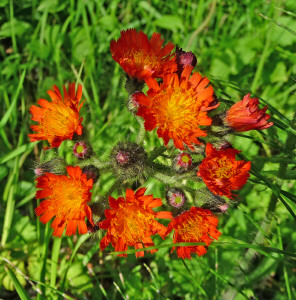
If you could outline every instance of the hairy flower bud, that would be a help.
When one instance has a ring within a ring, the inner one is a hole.
[[[131,96],[130,96],[128,101],[127,103],[127,107],[130,112],[134,114],[136,114],[137,110],[140,105],[137,101],[136,99],[137,95],[138,94],[142,92],[139,91],[134,92]]]
[[[44,163],[40,164],[37,165],[34,170],[35,176],[38,177],[43,175],[46,173],[51,173],[57,175],[65,175],[66,173],[66,169],[67,165],[64,159],[60,157],[56,157],[58,158],[54,158]]]
[[[87,178],[88,179],[92,179],[94,184],[95,183],[98,181],[100,175],[99,171],[98,167],[97,169],[94,165],[89,165],[82,168],[82,173],[86,174]]]
[[[143,173],[147,160],[147,155],[144,148],[135,143],[128,142],[124,143],[120,141],[113,149],[111,155],[111,160],[113,167],[113,171],[116,177],[126,180],[126,179],[130,179],[137,178]]]
[[[176,61],[178,69],[178,72],[180,75],[186,66],[190,66],[194,68],[196,66],[197,62],[196,56],[190,51],[191,52],[186,52],[181,49],[183,48],[178,48],[177,46],[175,54],[176,56]]]

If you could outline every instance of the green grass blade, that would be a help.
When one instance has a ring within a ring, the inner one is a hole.
[[[56,283],[57,271],[59,255],[61,244],[62,238],[54,237],[54,240],[52,248],[51,263],[51,273],[50,282],[50,286],[55,287]]]
[[[4,127],[13,111],[15,108],[19,94],[22,88],[23,88],[23,83],[25,78],[26,72],[26,68],[22,73],[21,77],[18,84],[17,88],[10,106],[2,118],[2,119],[0,122],[0,129],[2,129]]]
[[[193,282],[192,280],[193,284],[197,286],[197,287],[203,295],[207,298],[208,298],[208,296],[206,292],[202,287],[197,281],[198,280],[193,280]],[[183,259],[181,260],[188,273],[190,274],[193,279],[194,277],[185,260]]]
[[[37,143],[32,143],[28,144],[25,144],[19,147],[5,155],[0,158],[0,164],[6,163],[8,161],[20,155],[29,150],[29,151],[33,149],[36,144]]]
[[[21,300],[29,300],[31,299],[24,288],[20,283],[14,273],[7,264],[6,266],[5,264],[5,270],[9,276],[12,281],[15,288]]]

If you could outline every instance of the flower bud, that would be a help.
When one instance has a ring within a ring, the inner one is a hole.
[[[175,157],[174,162],[174,166],[177,171],[187,171],[192,165],[192,158],[190,154],[186,153],[181,153]]]
[[[35,176],[38,177],[43,175],[46,173],[51,173],[57,175],[65,175],[66,173],[66,169],[67,165],[64,159],[60,157],[56,157],[58,158],[54,158],[44,163],[40,164],[37,165],[34,170]]]
[[[193,68],[196,66],[197,62],[196,56],[191,52],[186,52],[181,49],[183,48],[178,48],[177,46],[175,54],[176,56],[176,61],[178,69],[178,74],[181,74],[185,67],[188,66],[192,66]]]
[[[199,197],[200,199],[203,198],[204,203],[202,206],[202,208],[211,210],[212,212],[217,214],[222,213],[226,213],[229,207],[229,204],[221,197],[217,195],[215,195],[209,191],[207,189],[207,192],[202,194],[205,197]]]
[[[166,194],[167,202],[168,200],[169,204],[176,208],[181,208],[186,200],[186,199],[185,195],[182,190],[174,188],[169,190],[168,190]]]
[[[127,179],[131,179],[139,177],[143,172],[148,158],[144,148],[135,143],[128,142],[124,143],[120,141],[113,149],[110,157],[113,167],[113,171],[116,177],[126,180]]]
[[[137,102],[136,97],[137,93],[138,94],[142,92],[136,91],[136,92],[132,94],[129,98],[128,102],[127,103],[127,107],[130,112],[134,114],[136,114],[137,111],[139,106],[141,105]]]
[[[137,78],[126,76],[126,79],[125,88],[129,95],[133,94],[136,91],[140,91],[142,90],[144,85],[144,81],[138,80]]]
[[[97,169],[94,165],[89,165],[82,168],[82,173],[86,174],[88,180],[91,179],[93,179],[93,183],[96,183],[98,180],[100,175],[99,171],[98,167]]]
[[[84,159],[90,157],[92,153],[92,150],[91,146],[86,143],[82,141],[75,143],[75,145],[73,147],[73,154],[79,159]]]

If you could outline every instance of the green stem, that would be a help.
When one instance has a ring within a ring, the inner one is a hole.
[[[50,286],[54,288],[56,284],[57,270],[59,255],[61,244],[62,238],[59,238],[55,237],[54,240],[52,249],[51,262],[51,267],[50,282]]]
[[[144,126],[144,122],[143,119],[137,116],[136,117],[136,118],[140,126],[138,134],[136,139],[136,143],[139,145],[143,145],[145,137],[146,131]]]
[[[79,166],[82,167],[90,165],[93,165],[100,170],[109,168],[110,166],[111,168],[111,162],[107,161],[108,162],[103,162],[96,158],[89,158],[91,159],[84,160],[78,163]]]
[[[165,146],[161,146],[156,148],[150,153],[149,160],[151,162],[153,162],[156,158],[162,154],[167,150],[169,149]]]

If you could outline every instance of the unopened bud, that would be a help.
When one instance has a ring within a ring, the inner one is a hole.
[[[88,180],[89,179],[93,179],[93,183],[96,183],[99,178],[100,174],[99,171],[98,167],[97,169],[94,165],[89,165],[82,168],[82,173],[86,174]]]
[[[50,173],[58,175],[65,175],[66,173],[66,169],[67,165],[64,159],[60,157],[59,157],[51,159],[47,162],[40,164],[37,165],[34,170],[35,176],[38,177],[43,175],[46,173]]]
[[[135,143],[127,142],[128,143],[119,142],[113,149],[111,155],[111,160],[113,167],[114,174],[118,177],[124,179],[130,179],[135,178],[139,176],[143,173],[145,166],[147,162],[147,155],[144,148]]]
[[[176,56],[176,61],[178,69],[178,73],[181,74],[185,67],[188,66],[192,66],[193,68],[196,66],[197,62],[196,56],[191,52],[186,52],[181,49],[183,48],[178,48],[177,46],[175,54]]]
[[[136,91],[141,91],[143,89],[144,85],[144,81],[141,81],[136,78],[132,77],[129,77],[127,74],[126,79],[125,88],[129,95],[133,94]]]
[[[208,209],[215,213],[219,214],[220,213],[226,213],[229,207],[229,204],[225,202],[225,200],[221,197],[218,195],[214,195],[213,193],[209,192],[205,194],[205,198],[203,199],[204,203],[204,205],[202,205],[202,208]]]
[[[136,95],[142,92],[136,91],[136,92],[132,94],[129,98],[128,102],[127,103],[127,107],[130,112],[134,114],[137,112],[139,105],[139,104],[136,99]]]

